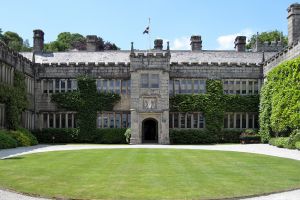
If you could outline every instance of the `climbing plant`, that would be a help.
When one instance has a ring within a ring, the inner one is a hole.
[[[258,112],[259,99],[259,95],[227,95],[223,94],[223,88],[221,80],[207,80],[206,85],[206,94],[181,94],[170,97],[170,112],[203,112],[205,118],[206,126],[206,130],[211,134],[215,136],[215,141],[218,141],[223,127],[223,120],[225,112]]]
[[[8,129],[11,129],[16,130],[20,125],[20,118],[22,111],[23,111],[27,108],[28,104],[28,102],[26,92],[25,77],[21,72],[15,71],[14,74],[14,78],[13,85],[6,84],[2,83],[0,85],[0,102],[5,104],[6,106],[6,123],[5,123]]]
[[[108,93],[98,93],[96,87],[95,80],[87,76],[81,76],[77,78],[78,84],[78,91],[76,91],[65,93],[56,93],[52,95],[51,100],[56,103],[58,107],[78,112],[78,117],[79,137],[78,135],[80,141],[84,141],[88,142],[92,141],[96,128],[97,111],[101,111],[105,110],[107,111],[112,110],[115,103],[120,100],[120,95],[116,94]]]
[[[292,60],[285,62],[276,67],[267,74],[267,80],[262,88],[261,98],[260,105],[260,129],[259,133],[266,142],[270,138],[270,134],[273,132],[277,134],[291,133],[293,129],[294,130],[300,128],[300,57]]]

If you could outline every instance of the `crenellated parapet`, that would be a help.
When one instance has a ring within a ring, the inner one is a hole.
[[[79,63],[72,62],[66,63],[63,62],[59,63],[51,63],[35,64],[38,69],[38,76],[40,79],[47,78],[52,78],[56,77],[61,78],[75,78],[78,76],[85,74],[95,78],[125,78],[125,79],[130,77],[130,64],[123,62],[97,62],[99,63],[91,62],[86,63],[84,62],[77,62]]]
[[[234,62],[179,62],[181,63],[175,62],[171,62],[170,67],[170,77],[175,78],[194,78],[213,79],[236,78],[249,78],[258,79],[262,78],[262,64],[250,63],[238,62],[240,63]]]
[[[252,47],[252,51],[255,52],[276,52],[281,51],[284,47],[284,45],[282,41],[273,41],[269,42],[265,41],[267,42],[259,42],[255,43]]]
[[[292,59],[300,56],[300,42],[298,41],[296,41],[290,45],[286,47],[264,62],[264,65],[263,70],[264,76],[272,69],[277,66],[281,63],[285,61],[290,60]]]
[[[229,67],[227,68],[238,67],[256,68],[260,68],[262,67],[262,63],[256,64],[257,63],[252,63],[238,62],[240,63],[234,62],[172,62],[171,61],[170,66],[171,69],[178,66],[179,67]]]
[[[7,45],[0,41],[0,61],[4,62],[11,66],[16,70],[24,72],[29,75],[32,76],[33,76],[33,67],[32,69],[33,64],[30,60],[22,56],[22,55],[8,47]]]
[[[131,52],[130,57],[130,71],[135,71],[139,69],[161,69],[165,71],[169,71],[170,67],[170,61],[171,55],[169,51],[160,51],[156,52],[142,52],[134,53],[136,52]]]

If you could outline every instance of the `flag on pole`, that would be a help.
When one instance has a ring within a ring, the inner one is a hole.
[[[149,26],[147,26],[143,33],[144,34],[149,34],[149,28],[150,30]]]

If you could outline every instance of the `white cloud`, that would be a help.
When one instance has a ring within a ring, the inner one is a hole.
[[[174,39],[171,43],[170,41],[170,49],[175,50],[189,50],[190,48],[190,37],[184,36],[182,36],[182,37]]]
[[[219,36],[217,39],[217,41],[219,45],[217,49],[220,50],[230,50],[234,49],[234,41],[237,36],[246,36],[248,40],[254,33],[254,31],[248,28],[241,31],[240,32],[227,35]]]

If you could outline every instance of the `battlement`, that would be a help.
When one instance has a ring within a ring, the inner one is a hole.
[[[254,63],[249,63],[239,62],[241,63],[233,62],[171,62],[170,65],[171,67],[175,67],[177,66],[181,67],[185,66],[190,67],[225,67],[231,68],[232,67],[258,67],[258,68],[262,66],[262,63],[258,64]]]
[[[24,57],[16,51],[15,51],[10,48],[4,43],[1,40],[0,42],[0,60],[5,62],[13,67],[17,70],[21,71],[25,71],[29,73],[30,74],[32,74],[32,62],[28,59]]]
[[[266,42],[262,43],[262,42],[255,43],[252,47],[252,51],[255,52],[276,52],[281,51],[284,47],[284,45],[282,41],[273,41],[271,42]]]
[[[152,52],[131,52],[130,54],[130,58],[170,58],[171,56],[171,55],[169,51],[165,51],[161,52],[163,51],[155,52],[156,51]]]
[[[281,63],[281,62],[295,58],[299,56],[300,56],[300,42],[299,40],[294,42],[290,45],[284,48],[273,56],[264,62],[264,75],[265,75],[272,69]]]
[[[53,68],[55,67],[59,68],[68,67],[103,67],[130,67],[130,63],[120,62],[106,62],[108,63],[102,62],[97,62],[99,63],[91,62],[86,63],[84,62],[77,62],[79,63],[71,62],[67,63],[63,62],[59,63],[45,63],[39,64],[40,66],[45,67]]]

